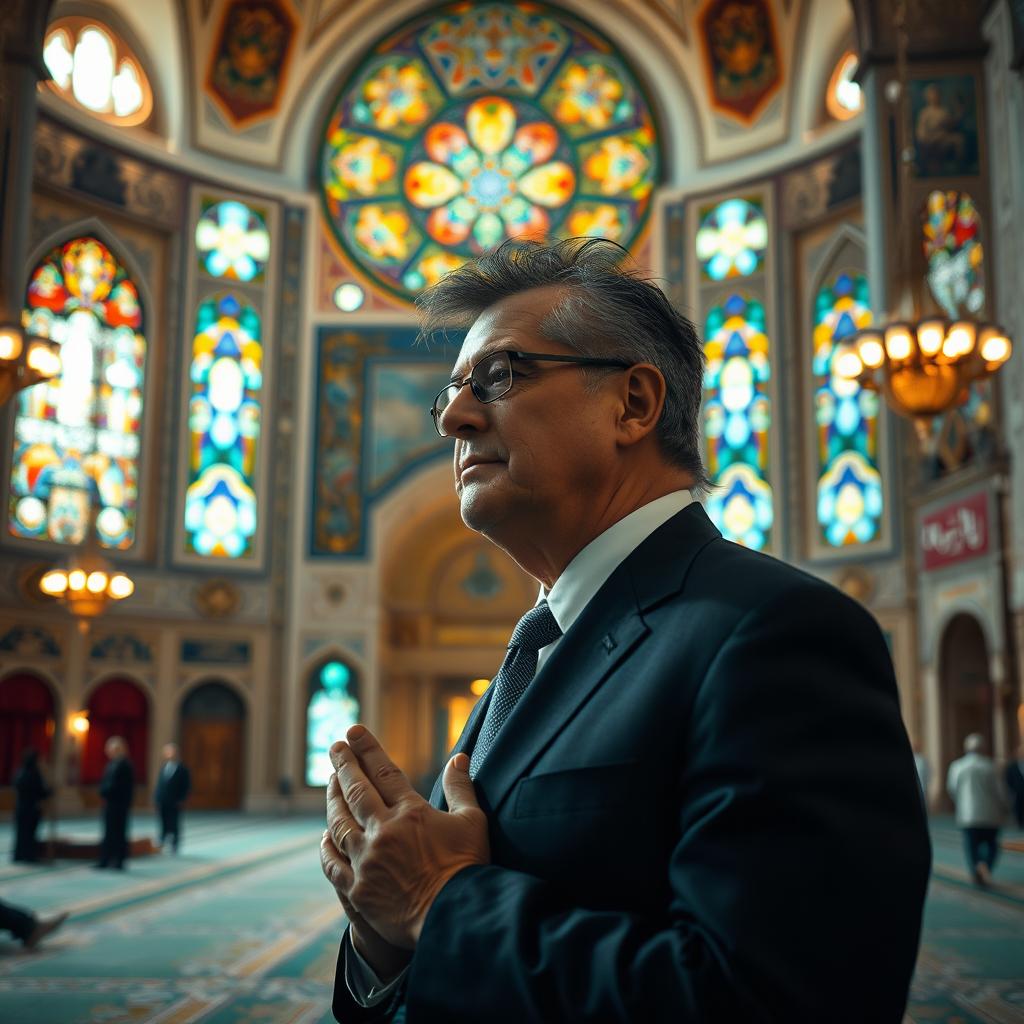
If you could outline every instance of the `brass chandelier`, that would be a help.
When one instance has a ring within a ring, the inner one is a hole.
[[[894,19],[897,45],[897,79],[886,92],[898,101],[897,134],[899,157],[898,242],[893,287],[894,300],[882,326],[865,328],[853,335],[836,353],[834,368],[839,377],[856,380],[864,387],[882,392],[889,406],[902,416],[912,419],[922,441],[928,436],[931,420],[963,401],[969,384],[996,372],[1012,355],[1012,343],[1005,330],[995,323],[943,316],[924,294],[923,275],[912,273],[909,243],[919,229],[909,204],[911,166],[917,155],[909,140],[906,55],[907,49],[906,0],[896,3]]]

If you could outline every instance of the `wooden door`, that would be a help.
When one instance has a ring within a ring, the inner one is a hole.
[[[182,760],[191,772],[192,790],[187,806],[196,809],[235,809],[241,806],[243,771],[243,721],[224,719],[210,720],[187,718],[182,721]]]

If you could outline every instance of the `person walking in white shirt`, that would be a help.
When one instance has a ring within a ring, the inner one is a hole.
[[[985,740],[979,733],[972,733],[964,740],[965,755],[950,765],[947,777],[947,790],[955,805],[957,825],[963,830],[968,867],[976,885],[989,885],[998,852],[998,834],[1007,812],[1007,802],[994,760],[984,754]]]

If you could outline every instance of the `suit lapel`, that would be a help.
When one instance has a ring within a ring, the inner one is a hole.
[[[721,536],[699,503],[694,502],[653,533],[613,572],[567,632],[526,691],[495,740],[476,778],[478,798],[487,814],[497,810],[518,780],[525,774],[582,705],[622,661],[631,656],[650,631],[642,614],[681,591],[692,561],[704,546]]]

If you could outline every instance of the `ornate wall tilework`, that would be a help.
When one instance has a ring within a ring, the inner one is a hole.
[[[286,0],[235,0],[227,5],[213,51],[206,82],[206,90],[222,112],[237,128],[275,113],[284,87],[297,27],[296,18]]]
[[[312,555],[362,555],[366,548],[365,516],[368,505],[392,487],[411,470],[426,461],[448,453],[450,444],[434,434],[428,413],[431,399],[448,378],[451,361],[440,348],[430,352],[413,348],[417,333],[414,328],[368,328],[356,330],[321,329],[318,341],[317,388],[310,551]]]
[[[35,178],[50,185],[82,192],[117,206],[145,220],[173,228],[179,227],[182,214],[183,186],[178,176],[152,165],[123,155],[97,142],[86,140],[40,115],[36,128],[33,152]]]
[[[60,657],[61,651],[58,641],[50,632],[40,627],[28,626],[15,626],[0,636],[0,652],[15,653],[24,656],[33,656]]]
[[[714,109],[731,117],[744,124],[753,124],[764,110],[768,102],[778,91],[783,79],[782,62],[772,10],[767,0],[710,0],[699,18],[702,46],[707,73],[709,98]]]
[[[198,639],[182,639],[180,650],[180,661],[185,664],[224,664],[241,665],[248,664],[251,659],[251,644],[247,641],[202,638]]]
[[[107,635],[96,640],[90,648],[89,657],[94,660],[108,660],[120,662],[129,661],[151,663],[154,659],[153,649],[150,643],[137,636],[126,633],[117,633]]]

